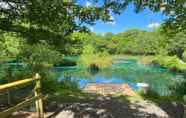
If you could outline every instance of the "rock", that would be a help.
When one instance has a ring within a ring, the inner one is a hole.
[[[150,88],[149,84],[145,83],[137,83],[137,86],[141,88],[140,89],[144,91],[144,93],[147,93],[150,89]]]
[[[54,118],[74,118],[74,112],[73,112],[70,110],[66,110],[61,112]]]

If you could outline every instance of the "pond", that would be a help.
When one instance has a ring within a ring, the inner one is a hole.
[[[59,80],[59,81],[67,79],[71,81],[76,81],[79,86],[82,90],[88,83],[101,83],[122,84],[128,84],[132,89],[136,91],[140,88],[136,85],[139,83],[147,83],[150,85],[151,89],[160,94],[161,95],[168,95],[171,93],[170,86],[180,82],[184,80],[184,76],[182,74],[178,73],[172,72],[165,68],[153,66],[149,66],[140,64],[135,60],[118,59],[115,62],[111,67],[104,69],[102,69],[98,71],[88,70],[82,67],[76,66],[55,67],[51,70],[55,75],[59,76],[59,78],[55,78]],[[11,64],[12,67],[14,71],[22,70],[21,67],[20,63],[16,64]],[[4,75],[1,70],[0,72],[0,78]],[[0,67],[0,70],[4,69]]]
[[[178,82],[184,79],[183,75],[181,74],[171,72],[165,68],[152,66],[148,66],[140,64],[135,60],[124,60],[120,59],[122,60],[118,60],[109,68],[97,71],[86,70],[86,69],[81,67],[75,66],[65,67],[61,67],[55,68],[55,72],[61,73],[60,74],[59,81],[66,79],[73,81],[76,81],[81,89],[82,89],[89,83],[107,83],[122,84],[126,83],[134,90],[138,90],[139,88],[136,83],[147,83],[150,85],[151,89],[155,91],[161,95],[168,95],[171,93],[170,89],[170,85],[175,84],[175,82]]]

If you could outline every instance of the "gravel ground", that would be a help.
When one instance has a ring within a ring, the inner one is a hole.
[[[64,103],[56,103],[52,108],[51,106],[50,112],[48,112],[44,115],[49,116],[46,118],[183,118],[183,115],[184,109],[183,105],[172,102],[173,103],[167,102],[163,102],[162,104],[158,105],[154,103],[147,101],[139,101],[133,102],[125,100],[126,101],[122,101],[116,98],[106,97],[98,97],[97,99],[84,101],[84,102]],[[36,113],[32,112],[17,112],[10,118],[37,118],[37,117]]]
[[[164,103],[158,106],[153,103],[146,101],[141,101],[130,103],[132,102],[122,102],[117,99],[101,97],[100,97],[96,100],[79,103],[70,103],[61,105],[61,109],[60,109],[52,116],[49,118],[182,118],[183,116],[183,107],[181,104],[171,103]]]

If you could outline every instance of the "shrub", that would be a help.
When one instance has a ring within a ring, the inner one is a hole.
[[[99,68],[105,68],[111,65],[112,65],[112,57],[106,52],[99,53],[95,53],[95,50],[93,46],[92,45],[88,45],[84,47],[83,53],[80,58],[79,63],[79,65],[81,65],[87,68],[95,67],[96,69],[96,67]]]
[[[183,97],[186,93],[186,82],[184,78],[183,79],[179,79],[179,80],[174,82],[170,85],[169,86],[169,87],[171,91],[172,95],[182,98],[182,95]]]
[[[142,57],[139,59],[139,63],[142,64],[147,65],[151,65],[153,61],[154,58],[150,56],[144,56],[146,57]]]
[[[183,57],[183,59],[186,63],[186,50],[185,50],[182,57]]]
[[[21,48],[23,48],[21,53],[20,56],[23,60],[25,64],[27,64],[34,72],[38,72],[44,68],[47,68],[52,66],[57,63],[59,63],[62,59],[62,55],[52,47],[45,43],[37,43],[39,44],[30,45],[26,45],[23,47]]]
[[[153,61],[153,63],[158,64],[161,66],[168,68],[171,70],[176,71],[185,71],[186,69],[186,63],[185,63],[176,56],[165,56],[159,55],[155,57]]]

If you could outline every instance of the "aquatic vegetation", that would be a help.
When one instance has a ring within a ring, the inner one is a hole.
[[[113,62],[111,61],[113,61],[111,56],[106,52],[98,52],[97,54],[93,46],[92,45],[88,45],[84,47],[83,53],[80,58],[79,63],[80,66],[83,66],[87,68],[98,69],[102,68],[106,68],[112,65]]]
[[[80,88],[83,88],[86,84],[91,83],[112,83],[119,84],[128,83],[132,89],[136,90],[139,88],[135,85],[138,83],[148,83],[153,90],[154,90],[161,95],[169,95],[171,92],[169,86],[170,85],[175,85],[173,84],[176,80],[183,79],[182,74],[175,73],[168,70],[159,66],[153,66],[143,65],[136,62],[138,61],[130,60],[120,60],[120,62],[114,63],[111,67],[103,69],[101,69],[96,73],[93,74],[88,71],[90,70],[83,68],[81,68],[77,66],[72,68],[66,67],[65,67],[60,70],[58,70],[59,74],[61,71],[61,76],[58,80],[68,78],[69,80],[73,80],[77,81]]]
[[[154,64],[157,64],[164,67],[168,68],[173,71],[186,71],[186,63],[181,60],[176,56],[165,56],[159,55],[155,57],[153,61]]]
[[[153,61],[154,57],[152,56],[144,56],[140,58],[138,62],[141,64],[147,65],[151,65]]]

